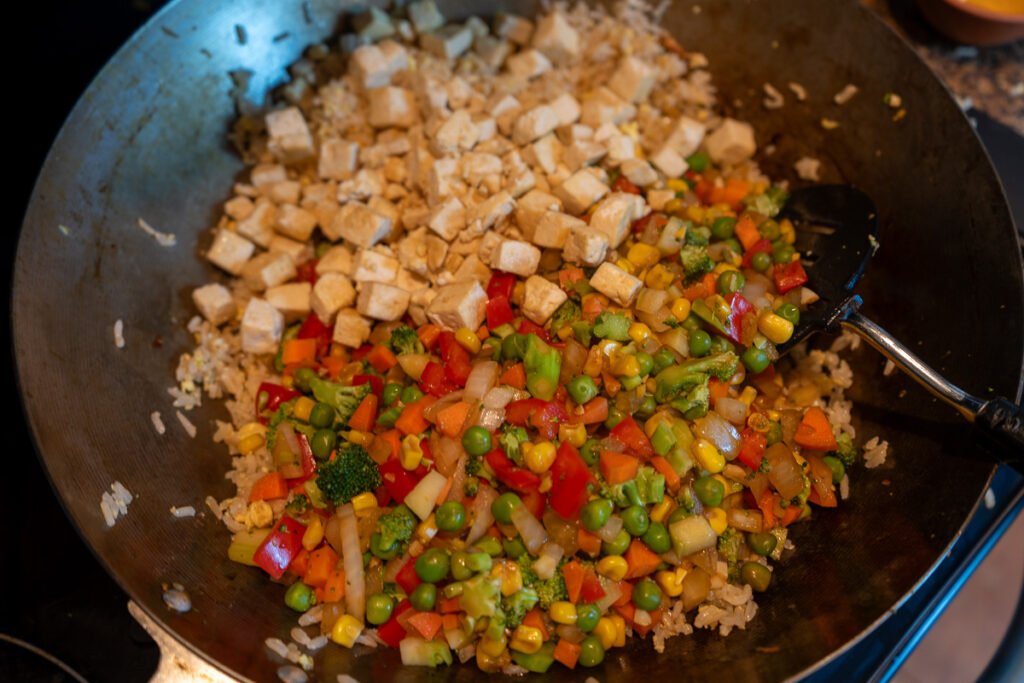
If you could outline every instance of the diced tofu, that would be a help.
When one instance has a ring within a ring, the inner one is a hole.
[[[668,178],[678,178],[687,170],[688,166],[682,156],[671,147],[664,146],[659,149],[649,158],[650,162]]]
[[[272,185],[267,188],[266,196],[275,204],[295,204],[299,201],[301,194],[301,182],[293,180],[286,180]]]
[[[283,181],[287,180],[287,169],[281,164],[262,163],[253,167],[250,172],[250,181],[251,185],[262,193],[268,192],[269,187]]]
[[[697,151],[704,137],[706,129],[704,124],[688,117],[682,115],[675,122],[664,145],[674,150],[684,159]]]
[[[522,157],[518,150],[513,149],[504,156],[502,160],[505,173],[504,178],[504,187],[506,192],[516,199],[533,189],[536,184],[536,178]]]
[[[636,144],[630,136],[626,135],[615,135],[609,139],[607,143],[608,161],[612,164],[620,164],[624,161],[634,159],[636,152]]]
[[[290,322],[300,319],[309,313],[311,309],[311,295],[312,285],[306,281],[281,285],[267,289],[264,295],[264,299],[284,315],[286,322]]]
[[[581,215],[592,205],[608,192],[609,188],[592,173],[584,169],[573,174],[558,186],[554,192],[562,201],[567,212],[576,215]]]
[[[371,41],[375,41],[393,35],[395,31],[395,27],[389,15],[382,9],[371,6],[368,10],[354,16],[352,20],[353,27],[361,38]]]
[[[320,148],[320,153],[318,161],[318,174],[321,178],[333,180],[345,180],[351,177],[355,171],[359,149],[358,143],[337,139],[329,139],[322,142]]]
[[[465,22],[465,26],[473,32],[474,37],[480,37],[489,35],[490,30],[486,22],[479,17],[475,16],[470,16]]]
[[[452,196],[454,187],[458,184],[459,180],[457,176],[458,166],[458,160],[452,158],[436,159],[427,174],[427,185],[426,190],[428,205],[436,206],[447,198]]]
[[[226,215],[235,220],[242,220],[248,217],[254,211],[254,203],[250,198],[243,196],[236,196],[226,202],[224,206],[224,211]]]
[[[511,45],[508,41],[488,35],[488,36],[477,36],[474,41],[474,50],[484,64],[493,69],[500,67],[512,49]]]
[[[733,165],[749,159],[756,152],[756,144],[752,127],[750,124],[726,118],[718,128],[707,137],[705,145],[709,155],[715,163]]]
[[[475,281],[483,284],[487,283],[491,275],[491,270],[480,260],[476,254],[471,254],[466,257],[453,274],[452,282],[458,282]]]
[[[280,253],[264,252],[249,260],[243,269],[241,275],[251,290],[260,291],[280,285],[294,278],[297,274],[297,268],[289,255]]]
[[[431,142],[433,150],[436,154],[442,156],[472,149],[478,139],[478,131],[469,112],[465,110],[458,110],[449,117],[438,129]]]
[[[620,97],[628,102],[639,103],[647,99],[655,82],[655,73],[654,69],[641,60],[633,56],[627,56],[621,60],[618,67],[608,82],[608,87]]]
[[[606,155],[607,151],[604,146],[595,142],[581,141],[572,145],[563,156],[564,162],[570,170],[575,171],[594,164]]]
[[[563,93],[549,104],[555,114],[558,127],[568,126],[574,124],[579,120],[581,113],[580,104],[572,94],[568,93]]]
[[[214,264],[233,275],[239,275],[255,250],[255,245],[247,239],[235,233],[225,229],[220,229],[217,233],[211,246],[207,253],[207,259]]]
[[[348,245],[338,245],[332,247],[325,252],[318,261],[316,267],[317,274],[321,276],[328,273],[338,273],[349,275],[352,273],[354,257],[351,249]]]
[[[472,227],[477,234],[493,227],[503,218],[509,215],[515,207],[515,201],[508,192],[503,191],[496,194],[477,205],[473,210]]]
[[[478,246],[475,250],[467,253],[476,253],[483,262],[490,262],[492,255],[496,249],[504,239],[501,235],[495,232],[486,232],[478,242]]]
[[[352,279],[358,283],[371,282],[390,283],[394,281],[397,276],[400,265],[397,258],[372,250],[364,249],[359,252],[355,261]]]
[[[342,238],[351,243],[365,248],[372,246],[386,237],[390,231],[392,226],[391,220],[378,214],[365,205],[357,202],[351,202],[341,208],[327,227],[321,226],[326,236],[332,241],[336,241]]]
[[[393,285],[402,289],[414,296],[424,291],[429,289],[430,285],[429,281],[422,277],[403,268],[402,267]]]
[[[441,327],[453,330],[465,327],[475,331],[483,322],[487,300],[487,295],[480,282],[457,282],[433,289],[437,293],[428,306],[426,312],[428,319]]]
[[[563,260],[570,262],[590,266],[596,266],[605,260],[609,247],[607,236],[588,227],[583,226],[571,228],[563,249]]]
[[[632,183],[640,187],[646,187],[657,182],[658,176],[656,172],[647,161],[636,159],[628,159],[623,161],[620,167],[622,174]]]
[[[499,129],[504,135],[509,135],[518,118],[518,115],[522,108],[522,106],[518,99],[508,93],[489,102],[487,110],[495,119]]]
[[[515,219],[526,239],[532,239],[537,225],[544,214],[548,211],[561,211],[562,203],[556,196],[537,190],[532,190],[518,200],[515,211]]]
[[[662,211],[667,203],[671,200],[675,198],[675,191],[667,189],[653,189],[648,191],[647,196],[647,200],[653,211]]]
[[[552,68],[551,62],[539,51],[532,49],[528,49],[514,55],[507,59],[505,64],[508,71],[517,77],[526,80],[532,79],[548,71]]]
[[[360,292],[357,303],[357,309],[359,313],[370,318],[383,321],[394,321],[400,319],[408,308],[410,301],[410,293],[403,289],[383,283],[373,282],[365,285]]]
[[[453,25],[448,25],[430,33],[422,33],[420,37],[420,44],[423,49],[443,59],[455,59],[468,50],[473,43],[474,37],[473,32],[465,26]]]
[[[599,203],[592,214],[589,223],[590,228],[602,233],[607,237],[610,247],[614,249],[623,243],[629,234],[632,223],[644,214],[646,206],[643,198],[637,194],[618,192],[610,195]]]
[[[540,219],[532,236],[533,243],[540,247],[560,249],[564,248],[571,229],[587,226],[585,222],[580,219],[558,211],[548,211]]]
[[[423,33],[433,31],[444,25],[444,18],[433,0],[419,0],[408,5],[408,15],[411,22],[417,33]]]
[[[493,138],[497,131],[497,127],[495,119],[487,115],[486,117],[475,119],[473,124],[476,126],[478,135],[478,143],[484,142]]]
[[[289,204],[282,206],[277,216],[276,226],[278,232],[287,237],[304,243],[309,240],[317,224],[316,215],[305,209]]]
[[[513,132],[513,142],[518,145],[525,145],[553,131],[558,126],[558,120],[554,110],[549,105],[540,105],[530,110],[515,121]]]
[[[512,273],[524,277],[534,274],[538,267],[541,255],[540,250],[527,242],[516,240],[504,240],[496,247],[491,255],[490,264],[494,269]]]
[[[489,176],[500,175],[502,171],[502,160],[494,154],[480,153],[468,153],[463,156],[461,160],[462,176],[471,186],[477,186]]]
[[[395,127],[408,128],[416,122],[417,114],[414,95],[410,90],[398,87],[388,86],[374,89],[368,91],[369,110],[368,115],[368,121],[370,125],[379,128]]]
[[[411,232],[397,244],[397,257],[403,267],[414,273],[425,275],[440,268],[447,254],[448,248],[447,242],[433,234],[427,232],[427,228],[420,228]]]
[[[272,239],[267,251],[286,254],[291,258],[294,263],[298,264],[305,260],[307,256],[307,245],[301,242],[284,237],[280,235],[276,235]],[[309,248],[308,254],[311,255],[313,249]]]
[[[542,52],[555,63],[564,63],[576,57],[580,51],[580,40],[578,32],[572,27],[561,12],[555,11],[545,16],[538,24],[532,38],[532,46]]]
[[[265,118],[269,138],[268,149],[276,158],[285,163],[289,163],[303,160],[313,155],[313,139],[303,115],[297,107],[290,107],[283,110],[268,113]]]
[[[353,309],[346,308],[339,311],[336,318],[332,338],[334,342],[351,348],[358,348],[369,339],[371,328],[370,323]]]
[[[201,314],[214,326],[218,326],[233,319],[237,311],[237,307],[229,290],[221,284],[212,283],[193,290],[192,300]]]
[[[452,241],[466,225],[466,209],[457,197],[449,197],[433,211],[427,223],[428,227],[445,240]]]
[[[501,12],[495,17],[494,24],[494,31],[495,35],[506,39],[518,45],[526,45],[529,41],[534,27],[532,22],[520,16]]]
[[[590,285],[603,294],[621,306],[629,306],[643,285],[641,280],[628,273],[617,265],[607,262],[601,264],[590,280]]]
[[[350,307],[354,304],[356,296],[355,291],[348,277],[340,273],[330,272],[319,276],[310,296],[310,304],[313,310],[321,320],[329,323],[338,310]]]
[[[352,54],[349,60],[349,71],[361,87],[368,90],[388,86],[394,74],[407,68],[408,60],[405,48],[391,40],[385,40],[378,44],[364,45],[357,48]]]
[[[283,314],[266,301],[258,298],[251,298],[247,305],[241,323],[241,345],[244,352],[256,354],[271,354],[276,352],[284,330],[285,321]]]
[[[526,280],[523,298],[522,311],[525,317],[539,325],[544,325],[554,313],[567,299],[567,295],[559,286],[540,276],[534,275]]]
[[[581,122],[595,129],[606,123],[611,123],[617,125],[621,124],[635,117],[636,113],[636,107],[620,97],[606,87],[602,86],[588,94],[583,101],[581,109]]]
[[[530,149],[532,153],[533,158],[538,166],[547,174],[553,173],[561,158],[562,147],[555,135],[549,134],[534,142]]]
[[[277,207],[267,199],[261,198],[256,201],[254,210],[248,217],[237,224],[237,233],[266,249],[274,233],[274,227],[277,216]]]
[[[563,145],[571,145],[583,140],[592,140],[594,137],[594,129],[589,126],[581,124],[573,124],[558,129],[558,136]]]

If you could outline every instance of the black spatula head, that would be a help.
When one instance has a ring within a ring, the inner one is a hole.
[[[793,221],[796,232],[795,247],[801,255],[801,261],[809,277],[808,288],[821,297],[805,309],[791,339],[778,347],[782,354],[815,332],[833,329],[850,310],[855,310],[862,300],[852,291],[878,246],[876,237],[878,225],[876,206],[866,194],[848,185],[818,185],[794,191],[779,217]]]

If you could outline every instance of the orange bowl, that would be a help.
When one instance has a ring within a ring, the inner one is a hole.
[[[1024,39],[1024,11],[1015,7],[1007,7],[1006,11],[999,11],[974,3],[969,0],[917,0],[917,4],[929,23],[941,33],[958,42],[981,46],[993,46]],[[1007,5],[1019,5],[1022,3],[1010,1]]]

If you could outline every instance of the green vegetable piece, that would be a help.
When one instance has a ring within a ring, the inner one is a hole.
[[[653,367],[652,371],[655,375],[676,362],[675,357],[671,350],[666,347],[662,347],[657,350],[653,356]]]
[[[652,416],[657,409],[658,405],[653,395],[649,394],[645,394],[642,399],[634,414],[635,417],[641,420],[646,420]]]
[[[376,593],[368,596],[366,607],[366,617],[368,622],[373,625],[381,625],[387,622],[390,618],[395,605],[394,599],[390,596],[384,593]]]
[[[733,237],[735,232],[736,218],[727,216],[721,216],[713,221],[711,228],[711,233],[714,238],[721,240],[725,240]]]
[[[301,581],[297,581],[287,588],[285,595],[285,605],[297,612],[306,612],[317,603],[313,588]]]
[[[374,532],[370,538],[370,552],[375,556],[384,560],[390,560],[397,556],[400,549],[400,543],[391,539],[385,539],[380,532]],[[386,544],[386,540],[393,540],[390,544]]]
[[[692,154],[686,158],[688,168],[697,173],[702,173],[707,169],[710,164],[710,160],[707,154],[701,150]]]
[[[533,653],[525,653],[517,651],[511,651],[512,660],[518,665],[530,672],[543,674],[550,668],[554,661],[554,656],[555,642],[548,642],[541,646],[539,650]]]
[[[583,459],[589,466],[593,466],[597,464],[599,460],[600,447],[600,443],[597,439],[589,438],[580,449],[580,454]]]
[[[824,456],[823,461],[829,468],[831,470],[833,483],[839,484],[845,475],[845,466],[840,459],[832,456]]]
[[[492,504],[492,514],[499,523],[508,524],[512,524],[512,513],[515,508],[522,504],[521,499],[515,493],[507,492],[500,495]]]
[[[836,451],[829,452],[829,455],[838,458],[845,468],[850,468],[855,462],[858,454],[858,450],[849,434],[843,433],[836,438],[838,447]],[[781,426],[780,428],[780,441],[781,439]]]
[[[693,486],[695,494],[702,504],[707,507],[714,507],[720,505],[724,498],[725,492],[725,488],[719,480],[711,476],[704,476],[696,480]]]
[[[444,550],[440,548],[430,548],[417,558],[415,565],[415,570],[419,578],[423,581],[429,583],[436,583],[445,579],[449,573],[450,561],[448,553]]]
[[[641,539],[654,553],[661,554],[667,552],[671,549],[671,540],[667,528],[662,524],[658,522],[651,522],[647,530],[643,535]]]
[[[763,592],[767,590],[771,581],[771,573],[769,569],[758,562],[748,561],[741,566],[740,573],[741,580],[745,583],[750,585],[755,592]]]
[[[524,366],[526,373],[526,386],[531,395],[546,401],[552,399],[559,385],[558,381],[561,368],[561,355],[558,349],[550,347],[536,335],[531,333],[527,335],[526,348],[523,358]]]
[[[602,553],[605,555],[622,555],[627,549],[631,541],[631,535],[623,528],[612,541],[602,541]]]
[[[401,393],[400,398],[402,403],[407,405],[416,401],[423,397],[423,392],[415,385],[411,385],[404,388]]]
[[[566,388],[572,400],[581,405],[586,403],[598,395],[598,389],[594,381],[590,376],[584,375],[579,375],[569,381]]]
[[[382,427],[389,428],[394,426],[403,411],[403,407],[400,405],[394,405],[381,412],[377,419],[376,424]]]
[[[717,355],[726,353],[730,353],[734,354],[735,347],[734,344],[723,336],[715,335],[712,340],[711,353]]]
[[[692,357],[702,357],[708,354],[711,348],[711,337],[705,330],[698,329],[690,332],[689,337],[689,352]]]
[[[420,611],[429,611],[433,610],[437,599],[437,587],[432,583],[420,583],[413,591],[409,598],[413,608]]]
[[[470,618],[475,619],[496,615],[499,607],[500,593],[500,579],[484,574],[480,574],[463,581],[463,591],[459,601],[460,606]]]
[[[766,252],[756,252],[751,258],[751,264],[757,272],[765,272],[772,264],[772,255]]]
[[[594,604],[587,603],[577,605],[576,611],[577,615],[576,627],[585,632],[591,632],[597,625],[601,616],[601,610]]]
[[[336,412],[330,405],[321,402],[317,402],[310,412],[309,423],[313,426],[319,429],[325,429],[331,427],[336,417]]]
[[[347,442],[337,447],[337,456],[334,460],[318,462],[316,484],[325,497],[337,506],[342,505],[361,493],[370,492],[380,486],[382,482],[378,466],[361,446]]]
[[[556,309],[549,322],[549,329],[556,331],[579,320],[582,312],[580,305],[576,300],[569,298]]]
[[[608,416],[603,424],[607,429],[612,429],[622,421],[627,415],[615,405],[609,407]]]
[[[744,276],[738,271],[730,270],[723,273],[718,277],[716,286],[719,293],[725,296],[740,291],[746,284]]]
[[[377,524],[381,538],[382,547],[389,548],[396,544],[403,544],[410,540],[418,521],[409,508],[404,505],[400,505],[392,510],[382,515],[378,519]]]
[[[758,226],[758,230],[762,238],[772,241],[779,239],[780,235],[780,227],[778,223],[771,219],[766,219]]]
[[[526,351],[527,339],[527,335],[515,333],[505,336],[502,342],[502,358],[506,360],[522,360]]]
[[[525,616],[539,601],[539,597],[535,590],[531,588],[524,587],[514,593],[503,600],[502,609],[505,615],[505,624],[507,628],[514,629],[519,626]]]
[[[657,609],[660,605],[662,601],[662,593],[660,588],[654,581],[649,578],[642,578],[633,586],[632,599],[637,608],[642,609],[649,612]]]
[[[502,551],[502,546],[499,540],[490,535],[486,535],[475,542],[475,547],[479,550],[485,553],[491,557],[497,557],[501,555]]]
[[[528,551],[519,535],[515,537],[510,539],[504,539],[502,542],[502,547],[506,556],[512,559],[517,559]]]
[[[580,320],[572,323],[571,327],[574,337],[583,345],[588,347],[590,346],[593,334],[593,325],[586,321]]]
[[[754,374],[758,374],[766,370],[771,362],[766,352],[762,349],[752,346],[745,351],[741,357],[743,363],[749,372]]]
[[[473,576],[473,572],[468,565],[468,559],[469,553],[462,551],[457,551],[451,556],[450,569],[453,578],[457,581],[465,581]]]
[[[489,452],[492,448],[492,441],[490,432],[482,426],[474,425],[465,431],[462,437],[462,444],[464,449],[471,455],[481,456]]]
[[[385,385],[382,394],[382,402],[384,406],[389,406],[399,399],[403,390],[403,386],[398,383],[390,382]]]
[[[791,245],[784,244],[773,248],[772,257],[775,264],[785,264],[791,262],[794,254],[795,254],[795,250]]]
[[[599,498],[588,502],[584,505],[580,512],[580,520],[586,530],[593,532],[603,527],[608,521],[614,510],[613,502],[603,498]]]
[[[414,329],[405,325],[401,325],[392,330],[388,343],[389,348],[397,355],[416,354],[425,353],[425,349]]]
[[[372,389],[369,383],[357,386],[345,386],[315,377],[310,379],[310,386],[317,401],[325,403],[334,408],[337,413],[337,418],[342,424],[347,425],[349,419],[364,398],[370,393]]]
[[[714,268],[714,264],[712,260],[709,256],[705,247],[689,244],[682,246],[680,253],[680,258],[687,281],[692,281],[697,279],[709,272]]]
[[[296,388],[304,393],[308,393],[311,391],[310,380],[317,377],[316,372],[310,368],[298,368],[293,375],[294,384]]]
[[[624,314],[606,311],[599,314],[594,323],[593,330],[593,334],[599,338],[622,342],[626,342],[630,340],[628,332],[631,322]]]
[[[642,351],[638,351],[635,356],[636,359],[640,368],[640,376],[648,376],[652,371],[654,367],[653,358],[648,354]]]
[[[654,450],[658,455],[664,456],[670,452],[677,442],[676,436],[670,427],[665,422],[658,425],[651,437],[651,443]]]
[[[792,323],[794,326],[798,324],[800,320],[800,310],[796,305],[789,303],[784,303],[775,310],[776,314]]]
[[[685,244],[693,246],[705,247],[709,244],[711,236],[711,229],[702,226],[688,228],[685,238]]]
[[[337,440],[337,436],[335,432],[329,429],[318,429],[309,441],[310,448],[314,456],[319,460],[326,460],[334,449]]]
[[[637,505],[626,508],[621,514],[625,530],[633,537],[639,537],[644,535],[650,526],[650,521],[645,507]]]
[[[437,508],[435,515],[436,522],[439,529],[446,532],[456,532],[461,531],[465,524],[466,520],[466,511],[464,505],[457,501],[447,501]]]
[[[774,550],[777,544],[777,540],[776,536],[769,532],[757,532],[748,534],[747,539],[747,544],[750,549],[758,555],[769,556]]]
[[[581,648],[578,661],[581,666],[589,668],[598,666],[603,662],[605,654],[604,648],[600,640],[595,636],[587,636],[580,644]]]

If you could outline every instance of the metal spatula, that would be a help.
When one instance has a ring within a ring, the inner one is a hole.
[[[810,279],[808,286],[821,297],[801,313],[800,320],[791,339],[778,348],[782,354],[815,332],[834,331],[840,326],[853,330],[929,391],[955,408],[990,439],[994,456],[1021,469],[1024,465],[1024,411],[1010,400],[1000,397],[984,400],[968,393],[948,381],[882,328],[858,312],[862,300],[853,290],[878,247],[876,206],[867,195],[847,185],[818,185],[794,191],[781,215],[794,223],[797,237],[795,246],[804,257],[804,265]]]

